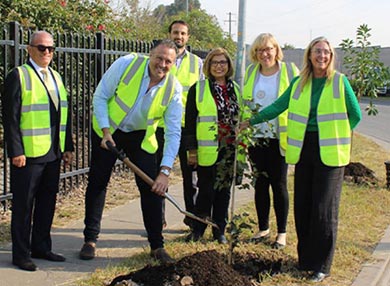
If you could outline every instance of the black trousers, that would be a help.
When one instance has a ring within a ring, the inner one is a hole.
[[[12,238],[12,252],[13,260],[29,259],[32,253],[44,253],[52,250],[52,242],[50,232],[55,210],[56,198],[59,188],[60,160],[46,163],[27,163],[25,167],[19,168],[11,165],[10,180],[11,191],[13,195],[12,202],[11,232]]]
[[[298,252],[299,266],[301,270],[307,270],[318,271],[329,274],[335,251],[337,233],[339,205],[342,187],[344,171],[344,167],[330,167],[323,164],[320,157],[318,134],[317,132],[307,132],[305,138],[301,156],[299,161],[295,168],[294,203],[294,210],[296,230],[298,239]]]
[[[198,184],[199,189],[195,205],[195,214],[201,217],[211,217],[214,222],[218,225],[219,230],[213,229],[214,238],[218,238],[219,234],[224,234],[228,218],[228,210],[231,193],[231,189],[233,182],[234,152],[234,148],[232,144],[231,147],[222,148],[218,153],[218,158],[216,163],[211,166],[197,166]],[[197,221],[194,221],[194,227],[193,231],[201,235],[205,232],[207,225]]]
[[[94,132],[92,134],[92,153],[91,166],[85,200],[85,219],[84,240],[87,242],[96,242],[101,228],[101,222],[105,201],[107,185],[109,181],[113,167],[117,159],[115,155],[109,151],[100,147],[101,138]],[[142,214],[145,228],[147,232],[150,245],[152,250],[163,247],[162,224],[162,197],[152,192],[150,186],[139,177],[135,176],[137,186],[140,192]],[[113,133],[113,138],[116,143],[118,149],[123,149],[130,160],[154,180],[157,176],[158,170],[156,154],[151,154],[141,149],[141,144],[146,131],[138,131],[125,133],[118,130]]]
[[[188,165],[188,161],[187,152],[184,145],[183,140],[184,140],[182,135],[181,139],[179,151],[178,153],[180,161],[180,166],[182,175],[183,183],[183,191],[185,207],[186,211],[193,213],[195,207],[194,198],[197,192],[197,189],[193,187],[192,181],[192,177],[193,167]],[[158,128],[156,132],[156,137],[158,141],[159,147],[158,152],[158,164],[160,165],[162,159],[165,140],[164,139],[164,128]]]
[[[255,203],[260,231],[269,229],[269,218],[271,202],[269,188],[272,187],[273,199],[273,206],[277,222],[278,233],[285,233],[286,229],[289,206],[289,197],[287,187],[287,176],[288,166],[285,162],[285,158],[280,154],[279,145],[279,140],[275,139],[263,140],[265,139],[259,139],[258,145],[249,148],[249,156],[252,168],[256,179],[255,186]]]

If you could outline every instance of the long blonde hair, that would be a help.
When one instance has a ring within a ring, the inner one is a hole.
[[[311,61],[310,60],[310,56],[313,46],[317,44],[319,42],[324,42],[328,45],[330,50],[331,50],[331,56],[329,64],[327,68],[326,73],[327,80],[329,80],[333,73],[335,69],[334,65],[335,61],[335,51],[334,49],[329,42],[325,37],[321,36],[316,38],[312,40],[306,49],[304,53],[303,65],[302,69],[300,73],[301,81],[301,87],[303,88],[307,82],[313,75],[313,66]]]

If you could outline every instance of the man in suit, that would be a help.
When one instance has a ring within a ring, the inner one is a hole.
[[[67,93],[60,75],[49,67],[55,49],[52,35],[45,31],[38,31],[32,34],[27,49],[29,56],[27,63],[12,70],[6,78],[2,100],[3,111],[3,122],[8,155],[11,160],[10,175],[10,186],[12,194],[12,211],[11,224],[12,246],[12,260],[13,264],[24,270],[33,271],[37,268],[31,258],[43,259],[60,262],[65,261],[65,257],[52,252],[52,242],[50,233],[56,204],[56,198],[59,188],[60,165],[62,160],[67,164],[71,163],[73,146],[68,115]]]
[[[162,200],[168,186],[168,178],[179,148],[181,127],[182,105],[181,98],[182,88],[176,77],[169,72],[176,59],[177,50],[175,44],[169,40],[163,40],[154,46],[149,57],[139,54],[133,53],[116,60],[103,76],[95,92],[93,100],[94,111],[93,115],[92,152],[91,166],[85,201],[85,213],[84,244],[80,252],[80,259],[88,260],[95,258],[96,244],[100,230],[100,226],[105,200],[106,190],[116,158],[114,154],[107,150],[106,142],[110,142],[119,149],[124,149],[129,159],[155,181],[152,188],[136,174],[136,181],[141,197],[141,206],[144,223],[151,249],[151,256],[163,263],[169,263],[174,261],[164,249],[162,230]],[[165,136],[166,143],[160,165],[156,153],[158,146],[155,134],[158,123],[163,120],[166,129]]]

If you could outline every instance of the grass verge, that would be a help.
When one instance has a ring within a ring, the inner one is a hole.
[[[385,172],[384,161],[390,156],[375,143],[360,135],[355,133],[353,144],[352,161],[361,163],[374,171],[379,181],[379,187],[358,186],[344,183],[340,207],[340,215],[337,245],[331,275],[323,284],[315,285],[328,285],[343,286],[351,284],[360,271],[362,264],[369,261],[373,250],[389,225],[390,207],[390,192],[385,189]],[[291,202],[288,223],[288,246],[283,250],[284,256],[289,257],[289,261],[284,267],[282,273],[275,275],[260,274],[262,281],[261,285],[267,286],[276,285],[290,286],[295,285],[306,285],[311,284],[304,280],[296,267],[297,258],[296,249],[297,242],[294,225],[293,212],[293,206]],[[105,269],[99,269],[86,280],[80,281],[78,285],[86,286],[95,285],[103,285],[116,277],[139,269],[150,263],[150,259],[147,250],[140,250],[139,253],[125,260],[121,264]],[[266,244],[255,244],[248,242],[253,233],[257,231],[255,205],[251,203],[239,210],[237,214],[246,213],[245,220],[251,227],[251,231],[244,231],[240,237],[241,244],[234,251],[241,252],[266,253],[270,254],[270,246]],[[167,243],[166,248],[177,259],[200,251],[214,249],[227,254],[228,249],[213,242],[185,243],[182,236]],[[272,235],[276,235],[276,227],[274,214],[272,210],[270,219]],[[290,198],[292,198],[293,177],[289,176],[289,182]],[[210,237],[210,233],[206,233],[206,238]]]

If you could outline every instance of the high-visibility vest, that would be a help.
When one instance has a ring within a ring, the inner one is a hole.
[[[18,67],[21,89],[21,96],[22,100],[20,126],[25,157],[35,158],[47,154],[52,144],[51,133],[50,101],[48,91],[38,75],[30,65],[26,64]],[[54,69],[49,68],[53,75],[60,95],[60,103],[59,142],[62,153],[65,147],[66,124],[67,122],[68,108],[67,93],[60,75]]]
[[[188,92],[190,87],[194,84],[200,79],[199,64],[199,57],[187,51],[182,60],[179,69],[175,65],[171,69],[171,73],[175,75],[178,80],[183,87],[182,98],[183,110],[182,123],[182,127],[186,126],[185,125],[185,107],[186,105]]]
[[[111,97],[108,102],[108,113],[110,125],[109,129],[112,135],[122,122],[130,111],[137,99],[142,82],[145,69],[148,62],[148,57],[137,54],[135,54],[134,58],[122,76],[117,88],[115,96]],[[158,145],[155,132],[160,121],[162,121],[164,113],[175,91],[175,77],[168,73],[164,80],[162,87],[157,92],[148,111],[146,133],[141,146],[142,149],[151,154],[155,153],[158,149]],[[97,122],[95,114],[93,116],[93,130],[102,138],[103,133]]]
[[[250,106],[253,106],[253,88],[254,90],[256,76],[259,69],[259,64],[252,64],[248,66],[246,71],[244,83],[243,96],[244,107],[243,110],[244,114],[243,115],[244,120],[248,119],[252,116]],[[288,87],[293,77],[298,76],[298,70],[294,63],[288,62],[281,62],[280,72],[278,79],[279,84],[278,87],[278,97],[282,95],[283,93]],[[278,128],[277,132],[279,139],[279,145],[283,156],[287,146],[287,115],[288,111],[286,110],[278,116]]]
[[[213,96],[210,90],[209,80],[206,79],[198,82],[196,86],[196,102],[198,114],[196,129],[196,134],[198,146],[197,154],[198,156],[198,165],[203,166],[209,166],[214,165],[218,157],[218,150],[219,144],[217,139],[218,137],[218,110]],[[234,87],[237,98],[240,102],[240,95],[238,85],[234,82]]]
[[[335,72],[330,79],[325,84],[318,104],[317,113],[317,117],[319,137],[320,155],[322,161],[325,165],[333,167],[345,166],[350,162],[351,139],[351,130],[348,118],[345,100],[345,91],[342,74]],[[312,87],[312,81],[308,82],[301,92],[301,79],[299,79],[293,84],[289,106],[288,123],[288,142],[286,154],[286,162],[290,164],[296,164],[299,160],[303,144],[310,111]]]

